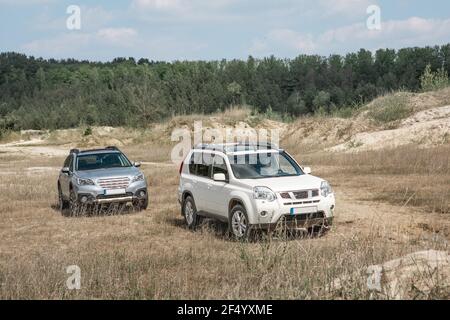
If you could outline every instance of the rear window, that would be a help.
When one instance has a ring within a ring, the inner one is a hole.
[[[207,178],[211,177],[211,173],[212,161],[211,155],[198,152],[194,152],[191,157],[189,163],[189,170],[190,174],[196,175],[201,177],[205,177]]]

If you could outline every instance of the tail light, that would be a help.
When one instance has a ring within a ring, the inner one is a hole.
[[[182,161],[179,169],[179,174],[181,175],[184,163],[184,161]]]

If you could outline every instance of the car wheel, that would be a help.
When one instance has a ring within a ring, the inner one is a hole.
[[[145,210],[148,208],[148,194],[144,199],[138,200],[134,200],[133,203],[133,207],[136,211],[140,211]]]
[[[240,205],[235,205],[231,211],[230,218],[230,222],[229,224],[230,230],[235,238],[238,240],[247,240],[249,236],[250,232],[250,226],[248,218],[246,211],[244,207]]]
[[[58,209],[62,212],[66,209],[68,208],[68,202],[65,200],[64,199],[62,191],[60,186],[58,183]]]
[[[71,216],[74,216],[78,215],[79,211],[80,211],[79,204],[77,197],[74,191],[70,189],[69,211]]]
[[[183,214],[185,218],[186,223],[189,229],[194,229],[201,221],[201,217],[197,214],[197,210],[193,199],[190,195],[184,200],[183,205]]]

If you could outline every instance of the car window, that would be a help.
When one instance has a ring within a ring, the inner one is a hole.
[[[266,153],[254,154],[230,155],[229,158],[234,175],[238,179],[251,179],[270,178],[292,176],[296,176],[304,174],[300,167],[285,153],[281,152],[282,153]]]
[[[71,155],[67,157],[64,162],[63,167],[69,167],[71,159],[72,159],[72,156]]]
[[[227,180],[229,179],[227,166],[223,157],[216,155],[214,158],[213,167],[212,171],[213,169],[212,175],[219,173],[224,173]]]
[[[211,176],[211,171],[212,165],[211,156],[208,154],[204,154],[200,152],[194,152],[192,156],[191,157],[189,164],[189,172],[192,174],[202,177],[210,178]]]
[[[71,156],[70,159],[68,167],[69,167],[69,171],[72,172],[73,170],[73,158],[75,157]]]
[[[192,153],[191,157],[189,161],[189,173],[195,175],[196,175],[196,171],[197,167],[195,163],[194,158],[195,153]]]
[[[115,168],[131,167],[132,166],[128,159],[121,153],[116,152],[114,153],[101,153],[95,154],[79,155],[77,159],[77,170],[81,171],[102,169]]]

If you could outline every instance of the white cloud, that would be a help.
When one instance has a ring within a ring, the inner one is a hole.
[[[275,50],[280,46],[286,45],[296,51],[309,53],[314,51],[315,47],[314,41],[311,35],[298,33],[292,30],[288,29],[274,29],[269,32],[264,40],[260,40],[256,39],[253,43],[252,51],[264,51],[266,52],[272,48]]]
[[[81,6],[81,30],[84,32],[90,32],[106,25],[115,18],[117,18],[117,14],[111,11],[109,11],[100,6],[92,7]],[[37,15],[34,19],[30,21],[30,28],[32,29],[62,31],[66,29],[66,21],[69,15],[64,12],[55,19],[51,14],[48,9],[43,9],[41,13]]]
[[[0,4],[3,5],[10,5],[15,6],[28,5],[45,4],[53,2],[55,2],[55,0],[0,0]]]
[[[50,57],[74,57],[86,53],[86,48],[102,51],[106,49],[119,48],[129,48],[135,45],[138,39],[137,36],[137,32],[131,28],[105,28],[93,33],[71,32],[63,33],[51,38],[41,39],[32,41],[23,45],[22,48],[26,53],[38,56],[44,55]]]
[[[318,3],[325,15],[356,15],[360,16],[365,14],[368,6],[373,5],[377,3],[377,1],[371,0],[319,0]]]
[[[368,30],[365,23],[359,23],[328,30],[314,37],[310,34],[298,32],[290,29],[276,29],[269,31],[263,39],[259,38],[253,40],[249,53],[258,56],[262,56],[275,53],[292,56],[303,54],[317,53],[321,54],[340,53],[344,53],[364,48],[374,50],[383,47],[397,48],[409,46],[416,46],[433,45],[447,43],[450,38],[450,19],[427,19],[414,17],[403,20],[394,20],[382,22],[381,30]]]
[[[175,10],[182,9],[183,5],[182,1],[180,0],[133,0],[132,5],[137,8],[146,9],[166,10],[177,9]]]
[[[104,40],[110,44],[119,45],[128,45],[135,39],[137,35],[137,31],[132,28],[105,28],[100,30],[95,34],[99,39]]]
[[[96,32],[89,33],[71,32],[64,33],[54,37],[32,41],[23,45],[21,48],[26,54],[51,58],[72,58],[92,60],[111,60],[116,57],[121,56],[132,56],[137,58],[144,57],[157,60],[195,59],[207,48],[207,44],[194,41],[190,41],[167,36],[156,36],[144,38],[135,30],[131,28],[103,28]]]

